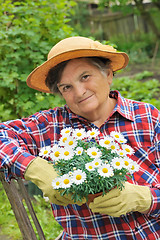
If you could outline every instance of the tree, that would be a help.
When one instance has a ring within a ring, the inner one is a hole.
[[[33,1],[27,0],[20,1],[0,0],[0,119],[4,121],[5,120],[24,117],[45,108],[50,108],[62,103],[59,97],[50,94],[40,93],[29,88],[26,84],[26,79],[29,73],[37,66],[46,60],[47,53],[53,45],[63,38],[68,37],[74,34],[73,30],[68,23],[72,14],[72,8],[75,4],[75,2],[70,0],[66,1],[67,0],[37,0]]]

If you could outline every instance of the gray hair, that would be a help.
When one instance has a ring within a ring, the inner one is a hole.
[[[51,93],[60,93],[58,88],[57,85],[60,82],[63,71],[66,66],[70,60],[62,62],[61,63],[54,67],[50,69],[46,78],[45,81],[46,86],[48,87]],[[107,72],[106,71],[111,68],[110,63],[111,65],[111,60],[99,57],[85,57],[85,58],[91,65],[95,66],[100,70],[102,74],[106,76]]]

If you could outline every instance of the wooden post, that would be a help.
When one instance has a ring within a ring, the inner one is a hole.
[[[2,183],[6,193],[9,200],[14,213],[18,224],[23,238],[23,240],[37,240],[37,238],[32,225],[29,218],[25,208],[23,204],[21,195],[20,195],[15,183],[12,179],[11,182],[11,183],[6,182],[5,180],[4,173],[2,172],[0,172],[0,179]],[[45,239],[44,237],[43,239]]]

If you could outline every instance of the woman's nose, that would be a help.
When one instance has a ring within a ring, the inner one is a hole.
[[[86,89],[84,85],[82,84],[78,84],[75,89],[75,92],[76,96],[80,97],[84,95],[86,93]]]

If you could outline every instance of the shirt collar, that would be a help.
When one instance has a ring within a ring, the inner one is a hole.
[[[110,95],[108,95],[112,98],[115,98],[117,101],[117,103],[111,115],[112,115],[116,112],[117,112],[121,115],[127,119],[131,120],[132,121],[133,121],[132,110],[131,112],[130,106],[129,104],[130,100],[123,97],[121,95],[119,91],[115,90],[116,91],[110,91]],[[88,120],[78,115],[77,115],[71,111],[67,105],[65,105],[65,107],[69,114],[69,120],[71,120],[71,121],[75,119],[77,119],[88,122]]]
[[[131,120],[132,122],[133,120],[133,115],[131,110],[130,105],[131,100],[125,98],[121,96],[120,92],[116,90],[115,91],[111,91],[110,93],[110,97],[113,98],[115,98],[117,101],[117,103],[112,113],[112,115],[116,112],[117,112],[121,115],[127,119]]]

